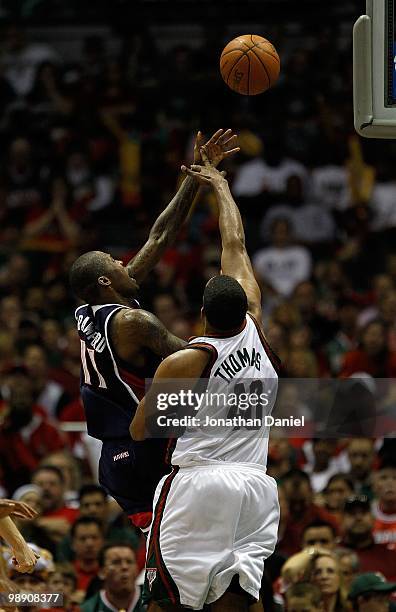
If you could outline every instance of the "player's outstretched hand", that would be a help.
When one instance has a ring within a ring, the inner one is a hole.
[[[16,570],[21,573],[32,573],[40,556],[40,555],[34,552],[26,543],[17,548],[15,547],[12,552],[13,555],[12,560]]]
[[[210,163],[215,167],[224,159],[236,153],[241,149],[237,145],[237,135],[233,134],[231,129],[224,130],[219,128],[204,145],[204,135],[199,131],[196,138],[194,149],[194,166],[202,163],[202,157],[201,150],[203,146]]]
[[[182,173],[186,174],[195,178],[200,183],[204,185],[213,185],[217,183],[226,182],[225,175],[227,173],[218,171],[210,160],[207,153],[207,147],[205,144],[200,150],[204,166],[194,164],[189,168],[183,165],[181,168]]]
[[[31,507],[27,503],[6,499],[0,499],[0,519],[10,516],[27,519],[32,519],[37,516],[37,512]]]

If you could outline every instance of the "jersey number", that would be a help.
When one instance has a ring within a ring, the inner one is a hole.
[[[257,419],[261,421],[263,417],[263,407],[261,403],[257,402],[253,405],[248,405],[243,410],[237,406],[232,406],[228,414],[228,418],[233,418],[239,415],[244,417],[244,419]],[[247,392],[243,383],[234,384],[233,393],[237,396],[243,395],[249,397],[250,394],[256,394],[259,398],[263,391],[263,384],[261,380],[253,380],[250,384]],[[262,426],[253,424],[251,425],[245,425],[243,429],[250,430],[259,430]],[[236,425],[233,430],[241,429],[241,427]]]
[[[88,360],[93,368],[95,372],[99,382],[99,388],[108,389],[104,378],[98,369],[95,359],[95,351],[87,347],[85,341],[80,340],[81,344],[81,358],[84,376],[84,380],[85,384],[92,385],[90,371],[89,373]]]

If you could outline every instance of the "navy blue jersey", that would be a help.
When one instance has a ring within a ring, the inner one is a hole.
[[[108,440],[122,438],[130,438],[129,427],[139,401],[145,393],[145,378],[152,378],[161,359],[150,352],[145,351],[145,366],[139,370],[133,368],[118,358],[112,345],[109,332],[112,318],[120,310],[128,307],[118,304],[107,304],[94,306],[84,305],[78,308],[75,313],[81,345],[81,355],[82,365],[81,372],[80,389],[86,417],[88,434],[101,440]],[[135,307],[139,307],[137,301]]]

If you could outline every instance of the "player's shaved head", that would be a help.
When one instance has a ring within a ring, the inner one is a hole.
[[[231,277],[226,275],[220,275],[212,278],[206,285],[203,298],[203,310],[208,322],[214,329],[222,331],[230,331],[236,329],[241,325],[245,318],[248,306],[247,296],[244,290],[238,281]]]
[[[108,255],[100,251],[90,251],[80,256],[73,264],[71,268],[69,277],[72,290],[77,297],[90,303],[95,300],[98,292],[98,278],[109,273],[110,269],[110,260]]]

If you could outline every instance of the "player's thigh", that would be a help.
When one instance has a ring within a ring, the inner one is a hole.
[[[246,595],[242,593],[239,594],[228,591],[226,591],[223,596],[216,601],[211,604],[211,608],[212,612],[248,612],[249,609],[247,593]]]

